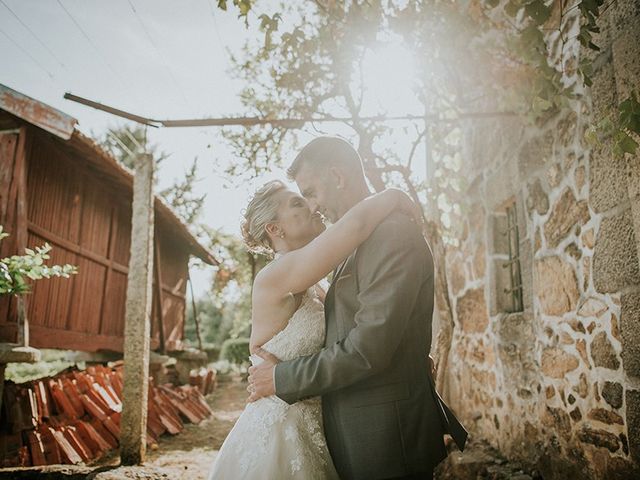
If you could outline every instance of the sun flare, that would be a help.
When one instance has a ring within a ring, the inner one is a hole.
[[[363,82],[365,90],[365,108],[372,113],[378,113],[383,112],[389,115],[402,115],[419,113],[418,103],[413,90],[415,79],[415,59],[413,54],[398,41],[392,41],[378,48],[367,51],[363,61]]]

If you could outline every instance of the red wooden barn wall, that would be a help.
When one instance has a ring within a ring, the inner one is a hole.
[[[78,266],[79,273],[69,279],[45,279],[35,283],[32,293],[26,297],[31,347],[70,349],[90,351],[105,350],[122,351],[131,223],[131,189],[93,166],[74,150],[45,132],[28,127],[25,152],[26,196],[26,246],[33,247],[48,242],[53,246],[50,263],[70,263]],[[151,348],[158,349],[161,337],[158,302],[162,297],[164,341],[167,350],[180,349],[184,329],[186,284],[189,252],[187,248],[156,215],[156,256],[162,286],[160,295],[154,277]],[[11,188],[4,188],[15,180],[15,162],[19,136],[15,134],[1,134],[0,141],[0,222],[13,235],[0,244],[2,257],[16,252],[16,201],[10,197]],[[17,331],[15,301],[0,296],[0,341],[15,342]]]

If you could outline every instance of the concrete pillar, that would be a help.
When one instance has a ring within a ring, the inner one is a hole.
[[[154,214],[153,201],[153,187],[154,165],[151,155],[141,155],[136,161],[132,213],[132,233],[127,290],[124,341],[124,380],[120,446],[121,464],[126,465],[140,464],[145,460],[146,444],[149,356],[150,342],[150,323],[152,294]]]

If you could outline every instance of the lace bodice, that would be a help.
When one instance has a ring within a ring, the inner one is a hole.
[[[312,289],[308,289],[304,294],[300,305],[290,319],[286,327],[264,344],[263,348],[277,357],[282,361],[286,361],[318,352],[324,346],[325,326],[323,304],[314,294]],[[255,361],[255,356],[252,356],[252,361]]]
[[[300,480],[315,479],[339,479],[328,451],[322,425],[322,413],[320,397],[310,398],[290,405],[276,396],[269,396],[248,404],[220,450],[209,479],[222,479],[226,478],[245,479],[283,478]],[[304,295],[300,305],[284,328],[261,347],[283,362],[318,352],[324,346],[325,324],[323,305],[310,288]],[[264,360],[253,354],[250,358],[254,365]]]

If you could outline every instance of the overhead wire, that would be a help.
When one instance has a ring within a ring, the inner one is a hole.
[[[210,8],[211,17],[213,22],[215,35],[218,39],[218,45],[222,52],[224,57],[225,55],[229,61],[231,60],[229,52],[224,46],[222,39],[220,35],[216,17],[215,12],[215,7],[211,4],[211,0],[207,0]]]
[[[57,83],[56,77],[45,67],[30,53],[25,49],[8,34],[4,30],[0,29],[0,33],[1,33],[12,43],[27,56],[44,72],[55,82]]]
[[[93,48],[104,60],[105,64],[111,72],[121,85],[123,87],[127,86],[123,80],[111,64],[103,53],[88,35],[87,33],[64,5],[63,6],[62,0],[57,0],[57,2],[64,11],[69,18],[74,24],[83,36],[89,43]]]
[[[133,0],[127,0],[136,18],[147,38],[149,42],[155,50],[156,54],[160,59],[170,78],[188,108],[190,107],[189,101],[184,93],[184,91],[179,84],[167,62],[165,58],[160,51],[149,32],[146,26],[142,20],[132,1]]]
[[[66,70],[66,66],[55,54],[35,33],[15,12],[4,0],[0,0],[0,2],[13,16],[31,35],[60,65],[64,69]]]

